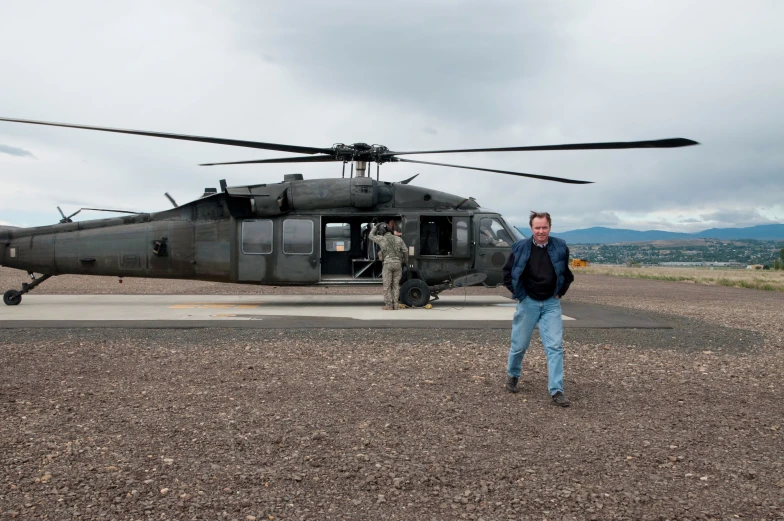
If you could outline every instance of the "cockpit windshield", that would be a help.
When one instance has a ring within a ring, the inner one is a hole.
[[[506,228],[511,231],[512,234],[515,242],[521,240],[525,239],[525,236],[515,227],[511,226],[502,219],[501,220]]]

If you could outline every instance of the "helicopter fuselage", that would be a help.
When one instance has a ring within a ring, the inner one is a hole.
[[[436,292],[447,288],[450,281],[463,280],[465,286],[478,283],[494,287],[502,282],[501,270],[518,232],[505,223],[499,214],[482,208],[472,199],[400,183],[379,182],[369,178],[303,180],[295,175],[280,183],[235,187],[223,187],[223,191],[166,211],[29,228],[0,229],[0,265],[46,275],[71,274],[201,280],[264,285],[359,284],[380,284],[382,259],[367,235],[372,224],[396,219],[410,253],[405,277],[420,279]],[[494,228],[495,239],[485,241],[479,226]]]

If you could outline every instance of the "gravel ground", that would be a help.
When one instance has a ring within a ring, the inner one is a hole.
[[[124,330],[120,329],[2,330],[0,342],[0,519],[235,519],[239,521],[294,519],[508,520],[515,519],[784,519],[784,468],[782,434],[781,380],[784,375],[784,294],[714,286],[579,275],[567,299],[616,306],[626,313],[653,315],[673,323],[673,330],[566,329],[566,390],[574,405],[566,410],[552,406],[546,392],[546,364],[537,339],[526,358],[520,395],[503,392],[508,330]],[[326,288],[269,288],[183,281],[124,280],[68,276],[45,282],[35,293],[177,293],[181,294],[291,292],[322,293]],[[0,288],[16,287],[24,274],[0,268]],[[377,292],[377,288],[339,288],[333,292]],[[506,291],[471,289],[473,293]]]

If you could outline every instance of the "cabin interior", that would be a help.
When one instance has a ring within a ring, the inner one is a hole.
[[[366,216],[357,217],[343,216],[328,217],[324,216],[321,223],[322,229],[321,280],[337,281],[344,280],[354,282],[380,282],[382,274],[382,260],[378,246],[368,238],[372,225]],[[448,216],[421,216],[419,224],[419,256],[446,256],[452,254],[453,236],[453,222]],[[377,221],[386,222],[393,217],[399,224],[401,216],[380,216]]]

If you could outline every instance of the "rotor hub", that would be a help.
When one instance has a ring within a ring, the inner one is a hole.
[[[364,143],[356,143],[348,145],[339,142],[332,147],[334,158],[344,162],[356,161],[373,162],[381,164],[392,160],[388,147],[380,145],[371,145]]]

